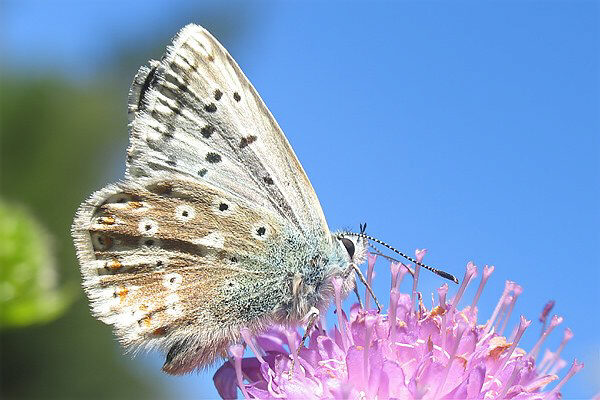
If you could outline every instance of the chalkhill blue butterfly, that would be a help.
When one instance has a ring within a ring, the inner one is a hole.
[[[200,26],[188,25],[181,30],[163,58],[140,68],[131,87],[128,104],[130,141],[124,179],[93,194],[77,211],[72,230],[85,288],[94,316],[112,326],[121,343],[129,349],[159,349],[167,354],[163,370],[170,374],[182,374],[205,366],[226,355],[227,346],[241,340],[240,328],[256,333],[273,324],[313,323],[317,314],[327,308],[334,293],[332,279],[341,276],[345,295],[355,287],[355,274],[364,282],[359,266],[365,259],[369,239],[385,244],[367,235],[362,225],[360,233],[330,232],[318,199],[305,172],[277,123],[249,81],[229,54],[213,36]],[[457,281],[451,274],[425,266],[443,277]]]

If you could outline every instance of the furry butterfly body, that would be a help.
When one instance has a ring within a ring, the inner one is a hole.
[[[352,267],[365,261],[366,239],[330,233],[315,192],[288,142],[263,102],[226,50],[204,28],[189,24],[177,36],[164,58],[141,68],[134,80],[129,98],[130,134],[125,180],[98,191],[79,207],[72,229],[86,292],[94,315],[102,321],[113,326],[118,339],[129,349],[156,348],[168,353],[163,370],[174,375],[204,367],[225,354],[229,345],[240,340],[240,328],[257,332],[272,324],[298,324],[312,309],[325,310],[333,295],[332,278],[344,278],[343,292],[347,294],[355,285]]]

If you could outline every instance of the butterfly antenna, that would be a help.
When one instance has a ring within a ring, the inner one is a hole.
[[[429,270],[439,276],[452,281],[457,284],[459,283],[457,278],[451,274],[422,263],[409,256],[386,243],[363,232],[359,233],[348,232],[347,234],[356,236],[371,240],[381,245],[398,254],[402,257],[424,268]],[[361,224],[361,231],[363,227]]]
[[[377,255],[382,257],[392,262],[400,263],[400,261],[399,260],[394,258],[387,255],[382,252],[376,247],[373,244],[369,243],[369,246]],[[407,265],[405,265],[408,271],[411,275],[412,276],[414,276],[414,271]]]

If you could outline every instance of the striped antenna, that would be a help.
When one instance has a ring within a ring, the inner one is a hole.
[[[363,232],[366,227],[361,224],[361,233],[348,232],[344,232],[344,234],[363,238],[369,240],[371,240],[381,245],[398,254],[402,257],[424,268],[429,270],[439,276],[452,281],[457,284],[459,283],[457,278],[451,274],[419,262],[413,258],[400,251],[396,249],[390,245]]]
[[[373,244],[369,243],[369,247],[379,256],[380,256],[392,262],[400,263],[400,261],[396,259],[385,254],[376,247]],[[410,274],[414,277],[414,270],[407,265],[403,264],[401,265],[404,265]]]

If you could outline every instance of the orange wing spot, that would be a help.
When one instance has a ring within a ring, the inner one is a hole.
[[[98,218],[98,223],[106,225],[113,225],[115,222],[115,218],[111,216],[104,216],[106,217],[102,217]]]
[[[128,203],[130,207],[135,208],[141,208],[143,207],[143,203],[138,201],[131,201]]]
[[[111,269],[112,270],[117,270],[123,267],[123,265],[115,258],[109,263],[107,263],[107,267]]]
[[[123,302],[129,291],[128,289],[122,289],[115,293],[120,297],[121,302]]]
[[[149,316],[144,317],[142,320],[141,320],[143,324],[147,327],[149,327],[151,324],[151,317]]]
[[[146,311],[148,308],[149,307],[145,304],[141,304],[143,305],[140,305],[139,309],[143,311]]]
[[[161,336],[165,335],[167,331],[167,328],[164,326],[156,329],[152,332],[154,335]]]

